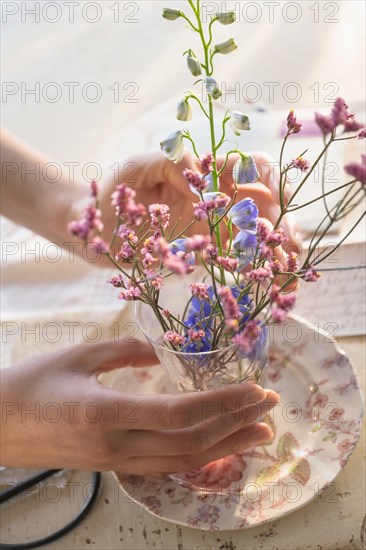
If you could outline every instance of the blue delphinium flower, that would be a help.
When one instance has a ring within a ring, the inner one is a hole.
[[[184,260],[185,258],[185,262],[190,266],[193,266],[195,263],[195,256],[193,252],[186,253],[185,243],[186,245],[186,239],[182,238],[180,238],[170,243],[169,247],[171,251],[174,255],[176,255],[180,252],[186,254]]]
[[[195,342],[191,342],[187,336],[188,343],[183,347],[184,351],[191,353],[200,351],[203,352],[211,351],[212,346],[213,322],[209,320],[215,300],[215,295],[213,286],[209,286],[207,290],[209,298],[204,300],[200,299],[193,295],[186,317],[184,319],[184,323],[191,329],[195,331],[203,330],[205,332],[205,336],[201,341]]]
[[[256,231],[252,230],[246,230],[244,231],[239,231],[234,240],[233,244],[236,255],[239,260],[238,270],[241,270],[249,264],[253,260],[255,253],[257,245],[257,238]]]
[[[258,216],[258,209],[256,205],[253,200],[249,198],[245,198],[233,206],[228,213],[228,217],[231,218],[233,224],[237,227],[242,230],[255,230],[256,228]]]
[[[255,162],[252,156],[248,155],[242,155],[239,159],[234,166],[233,171],[233,177],[234,181],[238,184],[253,183],[257,182],[260,176]]]

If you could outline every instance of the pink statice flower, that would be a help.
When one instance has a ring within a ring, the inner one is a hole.
[[[241,316],[238,304],[229,287],[221,287],[218,292],[220,297],[221,304],[224,312],[225,320],[225,324],[228,329],[236,329],[238,326],[238,320]]]
[[[281,263],[278,258],[273,258],[270,262],[270,267],[274,275],[279,275],[277,274],[283,273],[283,268]]]
[[[164,280],[163,276],[158,274],[154,274],[151,278],[150,280],[152,285],[156,290],[160,290],[163,286],[164,284]]]
[[[117,261],[121,260],[123,261],[127,261],[133,257],[134,253],[133,249],[132,248],[128,242],[126,241],[121,247],[119,251],[117,253],[115,257]]]
[[[354,114],[349,111],[349,108],[344,99],[339,97],[335,101],[330,115],[326,116],[318,113],[315,114],[315,119],[319,127],[324,135],[331,133],[340,125],[344,125],[344,132],[355,132],[363,128],[363,125],[354,119]]]
[[[121,217],[124,217],[127,221],[127,223],[138,225],[142,222],[143,217],[146,215],[146,211],[145,207],[141,204],[136,204],[135,201],[136,192],[124,184],[121,184],[117,186],[115,193],[114,191],[111,196],[112,200],[111,204],[116,207],[116,214]]]
[[[211,245],[211,237],[208,235],[195,235],[191,237],[186,239],[185,244],[185,251],[188,252],[194,252],[204,250],[210,243]]]
[[[130,245],[136,245],[138,241],[138,238],[134,230],[131,229],[128,225],[124,224],[122,224],[116,229],[115,234],[122,239],[126,240]]]
[[[234,273],[238,268],[239,262],[238,258],[235,258],[218,256],[216,261],[218,266],[223,267],[225,271],[227,271],[231,273]]]
[[[143,254],[152,253],[158,244],[158,239],[155,238],[155,236],[150,236],[144,241],[143,246],[141,250],[141,254]]]
[[[165,229],[168,227],[170,219],[170,211],[169,207],[165,204],[151,204],[148,209],[150,214],[151,218],[152,227],[162,228]]]
[[[124,184],[119,184],[111,196],[112,201],[111,202],[112,206],[115,206],[117,215],[121,215],[125,214],[126,205],[130,202],[135,200],[136,192]]]
[[[106,254],[109,252],[109,248],[107,243],[100,237],[99,236],[95,236],[89,241],[88,246],[92,248],[94,250],[99,253]]]
[[[205,175],[205,176],[209,174],[213,171],[213,166],[212,166],[214,159],[214,158],[211,152],[210,152],[200,159],[201,172]]]
[[[242,331],[234,336],[233,340],[236,344],[241,352],[247,355],[251,353],[254,347],[255,343],[259,340],[261,333],[261,329],[258,322],[252,320],[247,323]]]
[[[206,248],[206,250],[205,251],[207,260],[212,262],[216,260],[218,255],[218,249],[216,245],[214,244],[209,244]]]
[[[335,125],[336,126],[341,125],[345,125],[349,119],[354,115],[349,112],[349,108],[344,99],[339,97],[335,101],[331,112],[331,116]]]
[[[303,280],[307,282],[317,282],[317,281],[321,276],[322,275],[318,272],[313,269],[315,268],[309,267],[311,268],[307,269],[303,276]]]
[[[192,293],[192,295],[197,297],[198,298],[203,300],[207,300],[209,299],[208,290],[208,285],[204,283],[193,283],[191,284],[190,285],[190,289]]]
[[[120,274],[117,276],[115,276],[108,280],[107,279],[107,283],[111,284],[113,287],[118,288],[124,286],[124,280],[122,275]]]
[[[279,229],[271,231],[268,235],[266,240],[266,244],[270,246],[276,247],[281,245],[285,243],[288,239],[284,236],[283,228],[279,228]]]
[[[365,139],[366,137],[366,128],[363,128],[358,134],[357,138],[360,139],[358,140]]]
[[[257,239],[259,243],[263,243],[267,242],[268,236],[269,238],[270,231],[267,226],[262,220],[258,220],[257,223]]]
[[[214,212],[219,215],[224,214],[226,207],[230,204],[231,200],[229,196],[223,193],[219,192],[204,193],[204,200],[198,203],[194,204],[194,215],[197,221],[202,220],[208,219],[208,214]]]
[[[173,345],[177,347],[184,344],[185,342],[185,338],[181,335],[174,331],[170,330],[164,333],[164,341]]]
[[[157,261],[158,263],[158,259],[154,257],[151,253],[148,252],[143,255],[142,262],[143,268],[146,270],[150,269]]]
[[[287,312],[288,312],[294,307],[296,300],[296,294],[294,293],[290,293],[288,294],[279,294],[276,300],[276,305]]]
[[[332,117],[331,116],[327,116],[319,113],[315,113],[315,120],[321,131],[324,135],[326,135],[333,132],[334,131],[336,126],[334,121]]]
[[[263,242],[260,246],[260,256],[268,260],[273,260],[273,249],[266,244],[264,243]]]
[[[91,183],[90,188],[90,196],[93,198],[97,198],[99,192],[99,188],[97,183],[94,179]]]
[[[310,164],[307,160],[300,156],[292,160],[292,163],[293,167],[297,168],[302,172],[307,172],[310,168]]]
[[[272,318],[275,323],[282,323],[286,320],[287,316],[287,312],[286,311],[282,309],[277,307],[273,307],[271,312]]]
[[[83,217],[78,221],[73,221],[68,224],[68,229],[71,234],[79,238],[83,239],[87,239],[94,230],[101,232],[104,226],[101,220],[101,211],[94,206],[90,204],[85,207],[83,214]]]
[[[192,192],[198,195],[204,191],[208,186],[208,181],[199,172],[194,170],[187,169],[182,172],[187,181],[190,186]]]
[[[205,337],[205,333],[202,329],[198,330],[189,329],[188,332],[188,336],[191,341],[194,342],[200,341],[204,339]]]
[[[146,215],[146,209],[144,205],[140,203],[139,204],[133,203],[132,202],[127,205],[126,209],[126,213],[127,222],[133,225],[137,225],[137,226],[141,224],[145,215]]]
[[[289,134],[295,134],[300,132],[302,128],[302,124],[298,122],[293,109],[292,109],[289,114],[287,118],[288,135]]]
[[[119,299],[127,301],[131,301],[139,299],[142,293],[142,291],[140,287],[140,285],[129,280],[125,282],[125,288],[121,290],[118,296]]]
[[[351,132],[356,132],[364,128],[364,124],[357,121],[352,117],[347,121],[345,122],[344,127],[344,133]]]
[[[194,214],[196,221],[200,221],[207,220],[208,218],[208,213],[209,211],[205,202],[199,201],[201,202],[193,204],[194,208]]]
[[[184,275],[193,272],[193,266],[189,264],[187,260],[187,256],[183,249],[179,250],[179,244],[176,249],[172,249],[173,242],[171,245],[163,238],[160,238],[156,247],[156,251],[161,260],[164,264],[165,267],[171,271],[180,275]],[[194,262],[194,254],[193,256],[193,264]],[[189,257],[189,261],[191,261],[191,257]]]
[[[272,270],[270,266],[263,266],[265,267],[260,267],[256,269],[251,270],[248,274],[247,276],[248,280],[260,282],[270,280],[274,278]]]
[[[366,185],[366,155],[361,155],[362,160],[361,163],[351,163],[345,166],[344,168],[347,174],[348,174],[361,183],[361,184]]]
[[[294,307],[296,300],[296,293],[282,294],[279,286],[273,285],[270,293],[270,297],[273,302],[272,313],[272,319],[276,322],[281,323],[286,319],[289,312]]]
[[[298,268],[298,254],[295,253],[295,252],[291,252],[288,254],[287,261],[287,271],[293,273],[291,272],[296,272]]]

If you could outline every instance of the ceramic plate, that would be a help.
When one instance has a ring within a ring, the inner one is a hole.
[[[329,336],[298,317],[293,316],[283,325],[274,327],[271,337],[270,362],[267,385],[281,394],[281,402],[267,420],[275,431],[275,438],[270,445],[250,448],[245,452],[231,456],[203,469],[191,473],[195,482],[202,481],[206,486],[212,483],[226,487],[229,494],[205,493],[188,489],[168,478],[159,479],[115,473],[121,487],[130,499],[138,503],[153,514],[168,521],[203,530],[222,530],[246,528],[277,519],[298,509],[314,499],[319,492],[334,479],[347,462],[359,438],[364,407],[363,400],[352,365],[346,355]],[[129,391],[152,393],[172,391],[162,366],[151,369],[122,369],[110,379],[108,385]]]

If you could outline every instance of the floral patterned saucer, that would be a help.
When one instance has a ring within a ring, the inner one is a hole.
[[[242,453],[230,456],[191,473],[195,481],[204,481],[205,485],[223,483],[227,490],[225,494],[196,492],[182,486],[170,478],[159,479],[115,473],[121,488],[133,500],[155,515],[171,522],[203,530],[222,530],[246,528],[274,520],[298,509],[314,499],[319,492],[334,479],[347,462],[359,438],[364,405],[354,370],[347,356],[326,333],[314,328],[305,320],[292,316],[287,322],[273,328],[267,386],[281,394],[281,402],[267,420],[275,431],[275,438],[271,444],[252,448]],[[116,388],[151,393],[172,391],[163,368],[150,369],[121,369],[107,384]],[[229,464],[232,478],[228,479],[227,473]]]

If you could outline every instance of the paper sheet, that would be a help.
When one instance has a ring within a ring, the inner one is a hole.
[[[294,312],[312,322],[335,338],[346,336],[362,335],[366,333],[366,268],[339,271],[322,271],[322,277],[315,283],[302,283]],[[360,242],[342,246],[321,264],[318,268],[332,269],[347,266],[361,266],[366,264],[366,252],[365,243]]]

